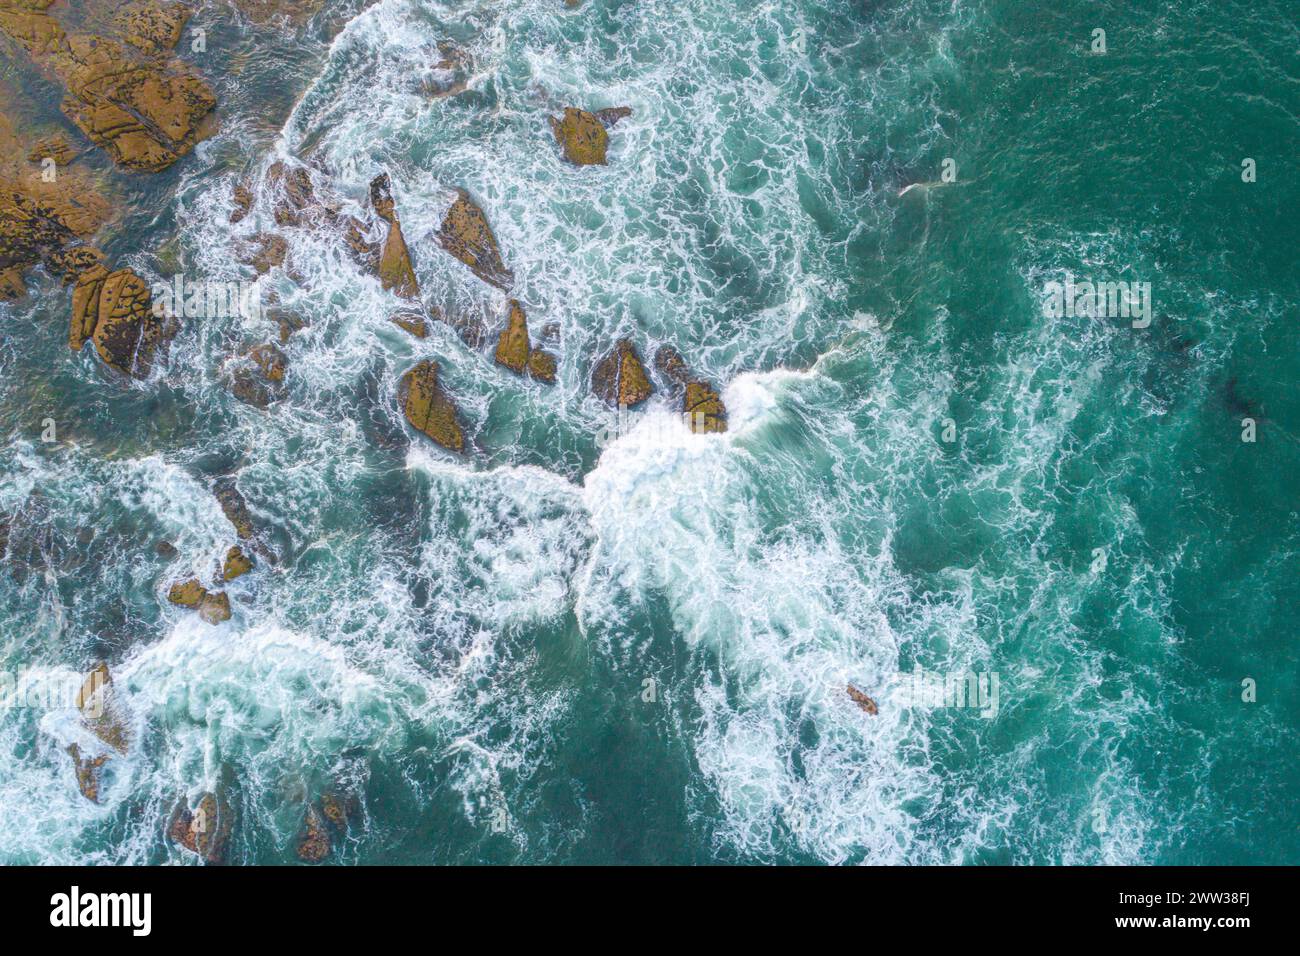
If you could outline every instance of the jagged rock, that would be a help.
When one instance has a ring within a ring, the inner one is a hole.
[[[555,381],[557,363],[555,357],[549,353],[533,348],[530,343],[525,311],[517,300],[511,300],[507,325],[499,335],[494,357],[497,363],[518,374],[528,372],[530,376],[540,381],[551,383]]]
[[[165,559],[170,559],[176,557],[179,552],[171,542],[165,540],[161,540],[156,543],[154,550],[157,555]]]
[[[562,147],[565,159],[576,165],[605,165],[607,161],[608,134],[606,130],[631,113],[630,107],[606,108],[593,113],[572,107],[566,107],[562,119],[548,117],[555,139]]]
[[[553,342],[558,342],[560,338],[560,325],[556,322],[551,322],[544,325],[541,332],[541,338],[546,341]]]
[[[306,327],[308,323],[298,316],[287,313],[277,311],[275,316],[279,329],[279,339],[281,344],[287,343],[292,335]]]
[[[297,855],[302,861],[315,863],[319,862],[327,857],[331,849],[331,840],[322,815],[314,806],[308,805],[302,830],[297,845]]]
[[[390,180],[387,174],[380,174],[370,184],[370,196],[372,205],[378,215],[388,223],[388,233],[381,251],[378,269],[382,287],[408,299],[419,299],[419,287],[404,239],[392,196]]]
[[[250,557],[246,556],[239,546],[233,546],[228,551],[225,558],[222,571],[223,580],[229,582],[252,570],[254,566],[254,562]]]
[[[422,339],[426,338],[428,333],[427,325],[424,317],[418,313],[404,312],[397,312],[390,316],[390,321],[417,338]]]
[[[718,433],[726,431],[726,409],[718,392],[706,381],[694,378],[681,355],[673,347],[665,345],[656,351],[654,362],[656,368],[677,388],[682,389],[682,410],[693,433]]]
[[[75,703],[81,714],[83,725],[105,744],[120,754],[126,754],[128,749],[128,731],[126,721],[107,664],[101,662],[87,677],[78,693]]]
[[[168,834],[173,841],[187,850],[200,856],[205,862],[216,864],[223,863],[233,825],[233,812],[227,801],[212,793],[204,793],[193,812],[183,801],[176,809],[168,829]]]
[[[438,232],[438,240],[443,249],[464,263],[482,280],[504,291],[508,290],[513,281],[513,274],[505,268],[500,255],[496,239],[481,208],[471,200],[467,192],[458,189],[458,196],[449,209]]]
[[[174,583],[169,590],[168,599],[171,603],[184,607],[197,608],[207,593],[205,589],[197,579]]]
[[[528,371],[530,376],[535,379],[549,384],[556,382],[557,360],[555,356],[543,350],[534,348],[529,351],[528,364]]]
[[[234,527],[239,538],[246,540],[253,539],[255,532],[252,516],[245,500],[237,488],[233,478],[224,478],[217,481],[214,487],[214,494],[224,514]]]
[[[878,707],[875,701],[870,697],[851,684],[846,687],[849,696],[859,707],[863,711],[870,715],[876,715],[878,712]]]
[[[142,378],[147,377],[157,351],[169,333],[169,329],[153,311],[150,291],[142,278],[128,268],[109,273],[102,265],[95,265],[81,275],[73,292],[73,308],[69,334],[69,346],[77,352],[88,339],[93,342],[102,361],[111,368],[129,377]]]
[[[654,391],[632,341],[624,338],[617,343],[615,348],[598,363],[593,371],[592,384],[594,393],[611,406],[630,408],[646,400]]]
[[[690,372],[683,358],[677,350],[670,346],[664,345],[657,350],[654,357],[654,366],[672,382],[681,387],[685,387],[690,378]]]
[[[338,220],[342,224],[344,240],[354,261],[365,269],[378,272],[379,268],[381,245],[366,239],[366,228],[359,220],[352,216],[343,216]]]
[[[233,224],[240,222],[247,216],[253,204],[254,197],[247,185],[241,183],[235,186],[232,193],[232,200],[234,207],[229,217],[229,222]]]
[[[464,437],[455,406],[442,389],[438,380],[438,364],[428,360],[421,362],[403,375],[398,389],[398,400],[407,419],[413,426],[443,447],[458,452],[464,450]]]
[[[281,236],[271,233],[260,233],[253,237],[253,242],[257,244],[258,250],[243,261],[252,266],[259,275],[269,272],[271,268],[282,266],[286,258],[287,252],[287,241]]]
[[[231,618],[231,610],[228,596],[223,592],[214,592],[208,591],[203,597],[198,606],[198,612],[201,619],[210,624],[216,625]]]
[[[109,748],[110,752],[83,755],[78,743],[72,743],[65,749],[73,761],[78,788],[84,797],[93,802],[99,801],[102,770],[114,752],[125,755],[128,750],[128,729],[106,664],[100,663],[87,677],[78,693],[75,703],[80,714],[82,725]]]
[[[341,829],[347,826],[349,814],[349,809],[346,801],[333,793],[327,793],[321,796],[321,808],[323,816],[334,826]]]
[[[109,757],[106,753],[91,757],[83,758],[79,747],[76,743],[68,744],[66,751],[71,757],[74,763],[74,771],[79,791],[86,799],[98,804],[101,779],[101,772]]]
[[[155,171],[165,168],[192,149],[196,142],[210,131],[204,121],[217,103],[211,89],[199,76],[157,58],[136,58],[129,47],[108,38],[84,34],[68,34],[56,19],[44,12],[51,5],[43,0],[9,0],[0,7],[0,29],[22,47],[45,74],[63,85],[66,91],[61,110],[94,142],[106,150],[117,164],[128,170]],[[148,45],[168,30],[156,28],[157,18],[153,26],[130,33],[132,39]]]
[[[594,114],[606,129],[614,127],[621,119],[631,115],[632,111],[630,107],[614,107],[597,110]]]
[[[521,375],[527,366],[530,347],[525,313],[517,300],[511,300],[506,328],[500,333],[495,352],[495,362]]]
[[[29,152],[27,157],[29,162],[38,164],[48,158],[54,160],[56,167],[70,165],[80,153],[69,144],[63,134],[52,134],[37,141]]]
[[[161,53],[173,49],[180,40],[184,26],[189,16],[189,9],[181,3],[162,3],[157,0],[137,0],[120,10],[115,20],[119,32],[126,41],[147,54]]]
[[[684,397],[684,411],[688,417],[689,429],[694,433],[720,433],[726,431],[726,408],[718,394],[707,382],[693,381],[687,384]]]
[[[305,214],[316,209],[318,202],[310,172],[303,166],[290,166],[278,160],[267,169],[267,183],[280,197],[274,208],[274,217],[277,224],[283,226],[300,226]]]
[[[464,91],[467,87],[468,77],[471,71],[471,63],[469,55],[466,51],[447,42],[439,41],[438,48],[441,59],[432,66],[434,73],[444,75],[426,78],[420,85],[421,92],[429,97],[438,98],[448,97]]]
[[[548,118],[556,140],[562,147],[565,159],[576,165],[606,164],[608,137],[605,127],[595,115],[589,112],[571,107],[566,107],[562,119]]]
[[[23,278],[23,268],[15,266],[0,272],[0,301],[13,301],[22,298],[26,293],[26,287]]]

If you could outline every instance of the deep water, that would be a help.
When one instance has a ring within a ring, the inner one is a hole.
[[[163,833],[176,801],[222,786],[238,812],[230,862],[292,862],[306,802],[333,786],[357,792],[362,812],[330,859],[342,863],[1300,863],[1300,387],[1300,177],[1300,23],[1286,0],[848,0],[742,3],[383,0],[328,6],[304,26],[259,27],[207,9],[208,54],[193,61],[220,95],[222,131],[158,177],[119,177],[130,211],[104,249],[148,278],[246,278],[235,244],[272,224],[265,196],[241,224],[228,223],[232,188],[280,159],[310,163],[320,184],[360,216],[374,175],[388,172],[426,306],[501,326],[507,299],[443,252],[434,235],[458,186],[487,212],[533,329],[560,324],[556,386],[511,375],[437,321],[420,341],[388,322],[399,301],[350,260],[334,232],[284,229],[293,266],[261,279],[262,298],[307,323],[287,341],[287,396],[264,411],[236,401],[221,370],[229,355],[278,334],[272,317],[188,320],[152,379],[130,384],[66,345],[70,292],[36,271],[26,300],[0,307],[0,517],[11,525],[0,577],[0,668],[73,680],[106,659],[129,707],[135,740],[94,805],[80,796],[67,754],[75,709],[0,706],[0,863],[192,863]],[[647,358],[667,342],[722,390],[731,420],[726,435],[690,435],[662,390],[612,438],[617,416],[590,393],[591,365],[622,336]],[[234,618],[216,628],[165,600],[172,581],[210,571],[235,538],[210,488],[233,475],[278,558],[230,584]],[[448,454],[405,425],[394,398],[399,375],[421,358],[437,359],[472,440],[466,456]],[[1046,286],[1066,278],[1150,282],[1152,321],[1045,314]],[[608,167],[563,164],[545,118],[567,106],[633,108],[612,132]],[[998,675],[998,711],[909,705],[905,691],[915,670]],[[442,99],[421,92],[443,42],[469,51],[469,89]],[[846,696],[850,682],[880,703],[869,717]]]

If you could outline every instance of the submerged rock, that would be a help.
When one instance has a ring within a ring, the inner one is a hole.
[[[443,249],[464,263],[482,280],[504,291],[508,290],[513,281],[513,274],[505,268],[501,258],[496,239],[481,208],[471,200],[467,192],[458,189],[458,197],[449,208],[438,233],[438,240]]]
[[[219,478],[214,487],[214,494],[224,514],[234,527],[239,538],[246,540],[252,539],[255,534],[253,520],[246,501],[237,488],[234,478]]]
[[[405,416],[414,427],[443,447],[461,453],[464,448],[464,437],[455,405],[443,391],[438,380],[438,364],[428,360],[421,362],[402,376],[398,391],[398,399]]]
[[[218,864],[224,862],[230,835],[233,829],[234,815],[229,803],[223,798],[209,792],[202,795],[196,807],[191,811],[185,802],[181,802],[174,813],[167,832],[172,841],[190,852],[199,856],[207,863]]]
[[[418,339],[423,339],[427,337],[428,331],[427,324],[423,315],[412,312],[397,312],[390,316],[389,320]]]
[[[107,664],[100,663],[87,677],[78,693],[75,703],[81,717],[81,724],[110,750],[85,756],[77,743],[68,744],[66,751],[72,759],[78,788],[84,797],[93,802],[99,801],[103,768],[115,753],[125,755],[128,751],[128,728],[122,708],[114,689]]]
[[[215,625],[230,619],[231,615],[231,610],[228,596],[223,592],[214,592],[208,591],[203,597],[199,604],[198,611],[200,618],[207,623]]]
[[[598,363],[593,371],[592,386],[596,395],[613,407],[632,407],[646,400],[654,391],[632,341],[624,338],[617,343],[615,348]]]
[[[287,242],[282,236],[272,233],[260,233],[251,238],[257,247],[256,251],[245,257],[242,261],[252,266],[259,275],[265,274],[273,268],[283,265],[287,256]]]
[[[254,197],[247,185],[240,183],[235,186],[232,192],[232,203],[234,207],[229,217],[229,222],[233,224],[241,222],[248,214],[253,204]]]
[[[331,839],[322,814],[315,806],[309,805],[306,811],[302,830],[297,843],[297,856],[305,862],[319,862],[326,858],[331,850]]]

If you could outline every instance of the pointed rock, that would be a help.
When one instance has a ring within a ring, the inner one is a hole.
[[[592,382],[593,390],[600,398],[613,407],[632,407],[646,400],[654,392],[633,343],[627,339],[621,339],[615,348],[599,362],[593,371]]]
[[[455,406],[442,389],[438,380],[438,364],[432,361],[422,361],[402,376],[398,391],[398,400],[405,416],[412,425],[444,448],[458,452],[464,451],[464,437]]]
[[[503,264],[495,237],[481,208],[471,200],[467,192],[458,189],[458,197],[449,209],[439,230],[438,239],[443,249],[467,265],[480,279],[505,291],[513,282],[513,275]]]
[[[511,300],[509,315],[506,327],[499,336],[495,352],[495,362],[518,374],[522,374],[527,366],[530,346],[525,312],[517,300]]]

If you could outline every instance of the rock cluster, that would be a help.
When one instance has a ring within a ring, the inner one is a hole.
[[[510,300],[507,324],[499,336],[494,356],[496,362],[518,374],[528,373],[531,377],[544,382],[551,383],[555,382],[557,362],[552,354],[531,346],[525,312],[517,300]]]
[[[128,730],[121,704],[115,691],[107,664],[101,663],[87,677],[76,698],[76,705],[81,715],[81,725],[91,732],[106,749],[92,755],[83,755],[78,743],[71,743],[66,749],[73,761],[78,788],[84,797],[93,802],[99,802],[102,769],[114,754],[126,755],[129,744]]]
[[[126,43],[106,37],[65,31],[60,22],[46,12],[54,0],[0,0],[0,30],[22,48],[45,74],[65,89],[61,110],[92,142],[104,149],[121,168],[134,171],[157,171],[171,165],[211,131],[205,121],[217,103],[208,84],[177,61],[168,62],[165,55],[179,38],[186,14],[174,4],[145,0],[124,9],[117,21]]]
[[[654,362],[656,368],[681,394],[681,409],[694,433],[714,433],[726,431],[726,409],[719,394],[710,383],[693,375],[679,352],[671,346],[664,345],[656,351]]]
[[[225,593],[209,591],[196,578],[173,584],[169,590],[168,599],[172,604],[197,610],[201,619],[210,624],[217,624],[229,619],[231,615],[229,599]]]

